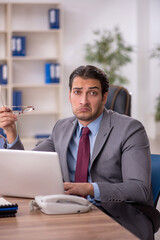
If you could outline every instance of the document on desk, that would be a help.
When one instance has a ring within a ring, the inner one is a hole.
[[[17,212],[18,208],[18,207],[17,203],[11,203],[6,200],[7,199],[1,198],[0,199],[0,218],[5,217],[14,217]]]

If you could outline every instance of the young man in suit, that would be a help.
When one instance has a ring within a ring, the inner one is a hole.
[[[64,182],[64,187],[66,194],[72,194],[82,196],[86,196],[91,201],[95,203],[125,203],[130,204],[135,203],[139,203],[153,207],[152,193],[151,188],[151,167],[149,142],[143,125],[138,121],[130,117],[118,114],[118,113],[105,109],[109,85],[107,76],[103,71],[93,66],[81,66],[74,70],[70,76],[69,83],[69,99],[73,110],[74,116],[66,119],[59,120],[54,127],[51,136],[33,149],[39,151],[54,151],[58,152],[60,160]],[[82,128],[89,128],[89,138],[90,152],[87,178],[86,182],[75,182],[75,176],[79,142],[82,132]],[[16,117],[8,108],[2,107],[0,110],[0,127],[6,131],[7,139],[8,143],[5,147],[13,149],[23,149],[23,146],[17,134],[15,125]],[[153,239],[153,228],[152,223],[149,218],[140,211],[135,208],[135,214],[139,222],[135,228],[128,228],[135,234],[142,239]],[[123,224],[123,220],[118,222]]]

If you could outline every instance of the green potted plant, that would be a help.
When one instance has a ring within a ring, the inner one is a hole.
[[[124,39],[118,27],[116,27],[113,32],[105,30],[101,32],[102,31],[95,31],[93,32],[96,37],[96,39],[92,42],[94,43],[87,43],[85,46],[85,60],[90,63],[95,64],[101,68],[106,73],[110,80],[110,84],[116,84],[121,85],[128,82],[127,78],[121,74],[121,68],[128,63],[132,62],[130,54],[134,51],[132,46],[127,44]]]
[[[160,121],[160,95],[157,99],[156,111],[155,115],[155,119],[156,121]]]
[[[160,122],[160,95],[157,99],[156,109],[155,116],[155,120],[158,122]],[[160,60],[160,44],[156,46],[157,47],[153,49],[151,54],[151,58],[158,58],[156,59]]]
[[[158,46],[156,48],[152,50],[151,56],[152,58],[156,58],[160,60],[160,45],[156,45]]]

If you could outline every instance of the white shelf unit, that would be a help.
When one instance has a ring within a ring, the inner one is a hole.
[[[13,92],[15,90],[20,90],[22,93],[22,104],[25,106],[29,105],[34,106],[35,110],[33,112],[24,114],[18,116],[17,127],[20,136],[25,145],[26,143],[26,149],[34,147],[36,141],[33,137],[38,134],[50,134],[55,123],[61,116],[62,79],[63,72],[62,61],[62,8],[60,4],[52,3],[0,3],[0,64],[7,64],[8,68],[8,85],[2,85],[2,96],[7,106],[12,106]],[[58,63],[60,64],[60,83],[45,84],[45,62]],[[26,36],[26,56],[12,56],[12,36]],[[56,8],[60,9],[60,29],[49,29],[49,22],[48,11],[52,8]]]

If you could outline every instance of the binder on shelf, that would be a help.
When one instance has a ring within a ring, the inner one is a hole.
[[[5,217],[14,217],[17,212],[18,208],[18,207],[17,203],[11,203],[3,198],[0,198],[0,218]]]
[[[17,57],[18,56],[25,56],[26,54],[26,37],[22,36],[21,37],[17,37],[16,42]]]
[[[54,82],[59,83],[60,81],[60,64],[56,63],[54,66],[55,75]]]
[[[49,28],[52,29],[59,29],[60,27],[60,10],[55,8],[51,8],[53,9],[49,9]]]
[[[23,110],[21,109],[22,103],[22,92],[20,91],[13,91],[13,106],[14,106],[13,110]]]
[[[14,35],[12,38],[12,56],[16,56],[16,37]]]
[[[50,83],[59,83],[60,81],[60,64],[58,63],[46,63],[45,66],[45,81],[47,84]]]
[[[12,39],[12,56],[26,56],[26,37],[24,36],[13,36]]]
[[[52,63],[46,63],[45,66],[45,81],[46,83],[50,83],[50,67]]]
[[[7,64],[1,64],[0,67],[0,84],[2,84],[6,85],[7,83],[8,75],[8,71]]]
[[[47,138],[51,135],[49,134],[37,134],[34,136],[36,139]]]

